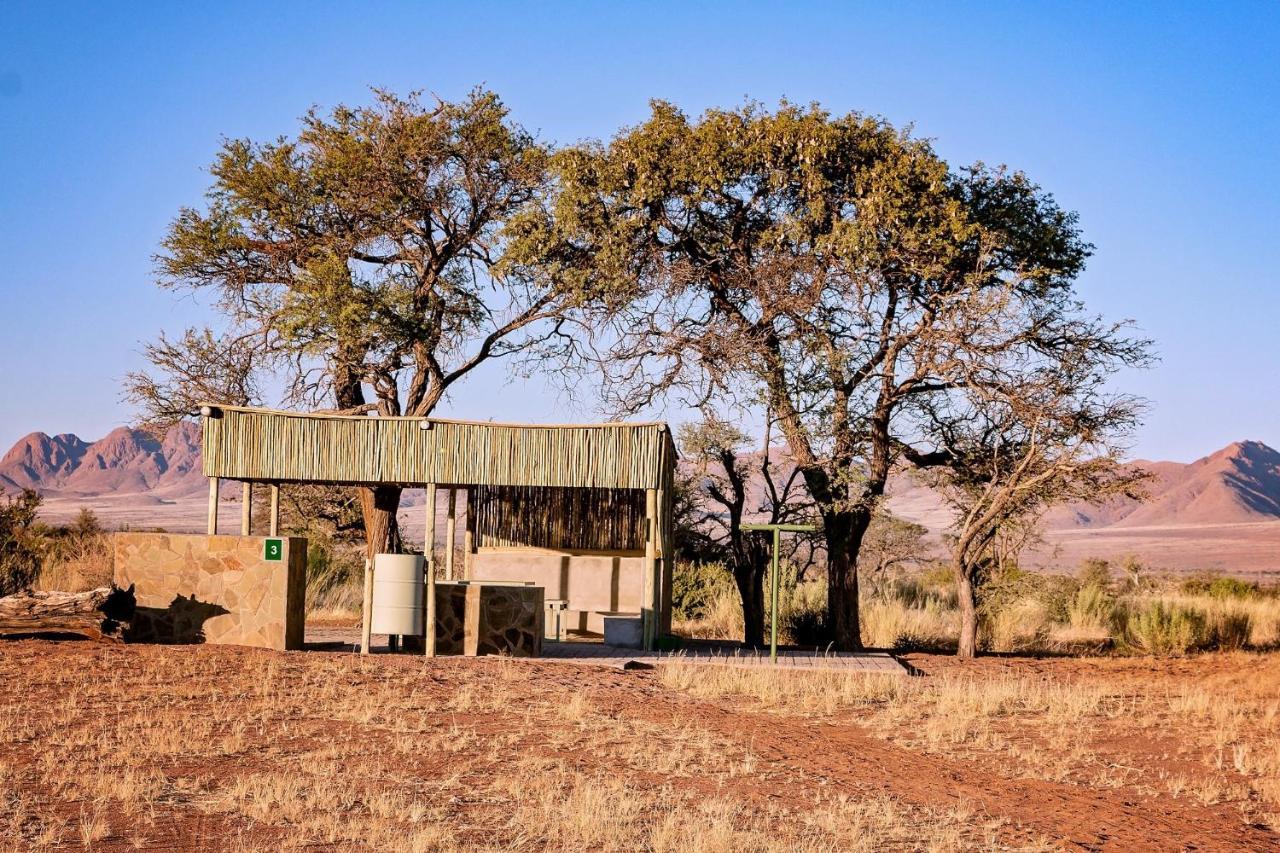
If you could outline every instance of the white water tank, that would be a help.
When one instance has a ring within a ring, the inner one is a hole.
[[[374,559],[374,577],[372,603],[371,633],[407,636],[421,636],[423,632],[424,559],[421,555],[377,554]]]

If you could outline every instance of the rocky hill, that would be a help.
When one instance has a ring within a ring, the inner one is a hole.
[[[0,487],[10,490],[33,488],[50,497],[88,499],[108,495],[148,495],[159,498],[175,499],[204,493],[208,485],[200,470],[200,429],[195,423],[182,423],[173,427],[161,438],[144,431],[120,427],[98,441],[87,442],[72,434],[48,435],[37,431],[24,437],[0,459]]]

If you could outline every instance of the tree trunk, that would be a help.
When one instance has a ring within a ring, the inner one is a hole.
[[[365,524],[368,552],[370,559],[377,553],[399,553],[402,549],[402,542],[397,517],[402,489],[398,486],[381,485],[372,488],[364,487],[359,489],[360,502]]]
[[[970,572],[958,562],[953,567],[957,585],[957,595],[961,621],[957,657],[964,659],[973,659],[977,652],[977,611],[975,591]]]
[[[751,647],[760,648],[764,646],[764,617],[766,606],[765,600],[762,568],[759,564],[735,565],[734,576],[742,604],[744,631],[744,644]]]
[[[0,637],[23,637],[47,635],[77,635],[96,641],[120,642],[136,608],[133,586],[123,590],[112,586],[79,593],[55,592],[28,592],[0,598]]]
[[[868,513],[846,512],[824,513],[824,529],[828,554],[828,593],[827,600],[832,642],[835,649],[845,651],[859,651],[863,649],[860,634],[859,601],[859,581],[857,569],[857,557],[870,517]]]

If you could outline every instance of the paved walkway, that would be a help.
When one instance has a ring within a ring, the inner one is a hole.
[[[798,670],[820,670],[854,672],[872,672],[907,675],[907,669],[889,654],[881,652],[856,653],[779,650],[776,662],[772,661],[767,650],[760,652],[750,650],[696,646],[673,652],[653,652],[607,646],[598,643],[544,641],[542,660],[549,660],[624,668],[655,665],[673,662]]]
[[[694,646],[674,652],[654,652],[609,646],[592,641],[570,642],[543,641],[543,655],[535,660],[610,667],[620,669],[647,668],[673,662],[783,669],[881,673],[907,675],[909,671],[891,655],[881,652],[861,653],[779,650],[776,663],[771,661],[767,649],[762,653],[725,646]],[[326,627],[308,627],[306,636],[307,646],[337,651],[358,649],[358,629]],[[374,635],[372,652],[389,653],[386,635]]]

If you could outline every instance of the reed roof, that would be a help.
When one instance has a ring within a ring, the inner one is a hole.
[[[204,475],[240,480],[342,484],[542,486],[613,488],[656,488],[669,486],[677,456],[669,429],[663,422],[580,425],[509,424],[416,417],[372,417],[298,413],[209,404],[211,414],[202,418]]]

